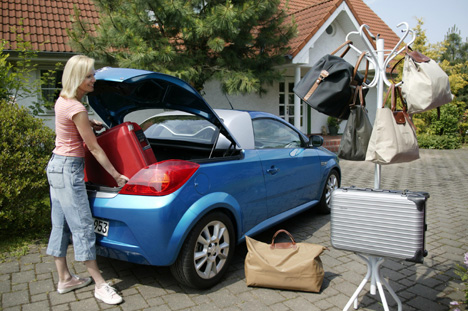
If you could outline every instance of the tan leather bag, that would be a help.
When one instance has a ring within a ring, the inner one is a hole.
[[[288,231],[281,229],[276,232],[272,239],[272,243],[268,244],[255,240],[247,236],[246,241],[248,252],[245,261],[245,270],[246,282],[248,286],[254,286],[272,288],[313,292],[319,292],[323,283],[324,273],[322,262],[319,256],[326,249],[324,246],[308,243],[296,243],[293,237]],[[280,232],[286,233],[292,242],[282,243],[275,243],[275,239]]]

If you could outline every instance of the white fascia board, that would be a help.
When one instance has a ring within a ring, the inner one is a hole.
[[[351,14],[351,12],[347,6],[344,1],[333,13],[314,35],[299,52],[292,60],[292,64],[309,64],[309,56],[310,52],[314,47],[315,43],[323,34],[327,28],[337,17],[342,10],[347,10],[348,14]]]
[[[335,21],[340,13],[344,11],[348,16],[351,22],[354,26],[354,29],[350,29],[348,32],[353,31],[358,31],[361,25],[360,25],[348,6],[344,0],[340,6],[339,6],[322,26],[315,34],[306,44],[303,48],[292,60],[292,64],[303,65],[307,66],[307,65],[311,66],[310,61],[310,53],[312,49],[314,49],[315,44],[320,37],[324,34],[326,29]],[[350,39],[359,39],[359,35],[355,35],[350,37]],[[367,45],[370,45],[370,43],[366,37]],[[336,46],[331,49],[337,48]],[[343,38],[344,43],[345,38]]]

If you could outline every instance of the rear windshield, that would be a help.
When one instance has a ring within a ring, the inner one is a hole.
[[[213,144],[218,134],[218,129],[210,122],[200,117],[193,115],[163,115],[161,116],[156,116],[145,121],[141,126],[144,131],[147,138],[154,139],[163,139],[185,141],[197,143]]]

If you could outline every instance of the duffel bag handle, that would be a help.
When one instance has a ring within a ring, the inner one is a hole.
[[[345,46],[347,46],[347,47],[344,52],[339,56],[342,58],[343,58],[350,49],[350,47],[349,45],[353,43],[351,40],[347,40],[349,41],[346,41],[342,44],[334,51],[330,54],[333,55],[339,51]]]
[[[287,231],[283,229],[279,229],[274,235],[270,246],[271,249],[281,249],[296,248],[297,246],[295,241],[292,235]],[[291,241],[292,242],[279,243],[275,243],[275,240],[277,236],[280,233],[284,233],[288,235]]]
[[[367,52],[362,52],[359,57],[354,68],[352,80],[355,80],[356,75],[361,62],[364,58],[366,56]],[[367,58],[366,59],[366,68],[364,77],[363,81],[365,84],[368,76],[369,62]]]

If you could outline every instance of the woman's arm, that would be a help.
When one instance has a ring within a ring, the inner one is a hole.
[[[96,159],[107,172],[115,179],[117,183],[120,187],[124,185],[129,179],[125,176],[121,174],[117,171],[109,160],[103,149],[99,145],[97,141],[96,137],[90,125],[90,121],[86,112],[79,112],[72,118],[80,134],[87,146],[89,150]]]

